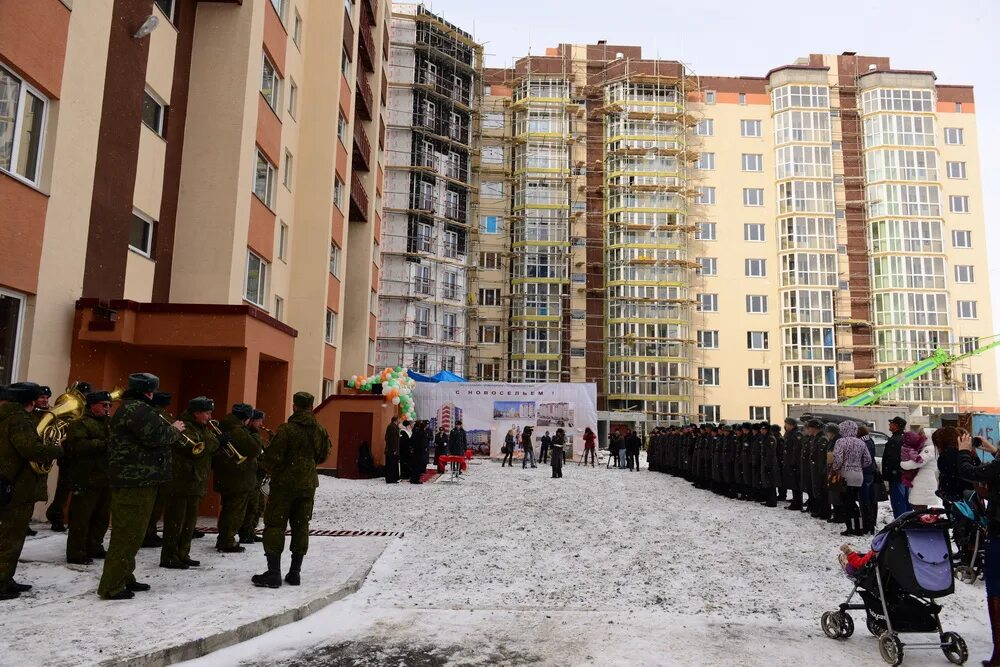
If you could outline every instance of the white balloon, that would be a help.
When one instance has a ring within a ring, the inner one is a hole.
[[[392,402],[393,405],[399,405],[400,401],[400,399],[397,395],[397,397],[394,397],[391,402]]]

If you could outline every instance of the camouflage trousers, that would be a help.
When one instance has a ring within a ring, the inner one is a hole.
[[[144,539],[157,494],[157,487],[137,487],[133,488],[112,488],[111,493],[111,517],[112,523],[111,536],[97,593],[105,599],[121,592],[127,584],[135,582],[134,572],[136,555]]]
[[[166,496],[166,492],[162,484],[156,487],[156,494],[152,510],[148,522],[146,530],[146,536],[150,537],[156,535],[158,527],[158,523],[163,515]]]
[[[309,524],[312,515],[314,498],[313,494],[305,496],[290,497],[272,493],[268,500],[263,516],[264,521],[263,544],[265,555],[280,555],[284,549],[286,526],[291,525],[291,539],[290,550],[292,554],[304,556],[307,552],[309,540]]]
[[[69,476],[63,469],[63,465],[59,465],[56,469],[57,482],[52,501],[46,511],[46,518],[49,523],[54,524],[65,524],[64,520],[66,505],[70,501],[73,491],[72,486],[68,480]]]
[[[249,495],[244,520],[239,530],[239,534],[241,537],[249,537],[255,534],[258,524],[263,512],[265,498],[258,488],[253,489]]]
[[[34,504],[29,502],[10,505],[0,510],[0,591],[4,590],[13,579],[21,552],[25,541],[26,533],[32,515]]]
[[[68,560],[83,560],[103,550],[103,541],[109,525],[111,496],[111,490],[105,487],[74,490],[70,506],[66,556]]]
[[[236,545],[235,538],[243,524],[247,511],[248,502],[251,491],[234,494],[221,494],[221,507],[217,525],[218,527],[217,548],[226,548]]]
[[[201,496],[197,495],[179,495],[167,494],[165,499],[164,510],[163,544],[161,550],[160,563],[164,564],[173,561],[186,559],[190,557],[190,548],[198,516],[198,512]]]

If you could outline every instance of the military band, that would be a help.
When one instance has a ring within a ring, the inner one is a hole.
[[[330,453],[329,437],[312,412],[314,397],[304,391],[294,395],[292,416],[275,434],[264,426],[265,414],[246,403],[236,403],[222,421],[214,421],[215,401],[203,395],[190,400],[178,420],[169,415],[170,394],[159,391],[159,379],[150,373],[133,373],[124,392],[93,390],[87,382],[77,382],[52,404],[49,388],[26,382],[0,388],[0,600],[12,600],[33,587],[13,579],[36,502],[47,500],[48,474],[58,460],[56,494],[45,515],[55,531],[67,530],[66,562],[83,567],[104,560],[97,594],[104,600],[127,600],[151,587],[136,579],[136,555],[142,546],[160,545],[160,568],[184,570],[201,565],[189,553],[199,511],[212,470],[222,499],[216,550],[226,553],[244,552],[242,544],[263,540],[268,571],[252,577],[254,586],[299,585],[318,477],[315,469]],[[291,525],[291,566],[283,580],[280,575],[285,529]],[[163,520],[163,538],[155,534],[161,511]],[[256,534],[261,517],[264,521],[263,539]],[[103,543],[110,524],[110,540],[106,551]]]

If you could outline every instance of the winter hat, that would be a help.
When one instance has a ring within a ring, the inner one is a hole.
[[[172,398],[172,394],[168,392],[155,391],[153,395],[152,400],[152,404],[156,407],[165,408],[170,405]]]
[[[7,389],[7,400],[23,404],[35,401],[41,394],[41,388],[38,384],[31,382],[19,382],[10,385]]]
[[[248,420],[252,417],[253,411],[253,407],[246,403],[237,403],[232,406],[231,414],[240,420]]]
[[[315,398],[313,395],[307,392],[298,392],[293,395],[293,406],[298,407],[301,409],[310,409],[314,407]]]
[[[159,378],[151,373],[140,372],[129,375],[128,380],[128,389],[140,393],[146,393],[155,391],[159,386]]]
[[[254,420],[262,420],[265,418],[265,414],[263,411],[255,409],[253,412],[251,419]]]
[[[213,399],[203,396],[199,396],[190,400],[188,404],[188,411],[192,413],[205,412],[211,412],[215,408]]]
[[[86,395],[86,405],[91,406],[95,404],[107,402],[111,402],[112,398],[110,393],[106,391],[97,391],[95,392],[91,392]]]

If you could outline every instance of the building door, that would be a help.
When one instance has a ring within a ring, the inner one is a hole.
[[[369,448],[373,441],[373,414],[365,412],[343,412],[340,416],[340,423],[338,437],[337,476],[341,478],[357,479],[361,476],[358,467],[358,456],[362,443],[368,442]]]
[[[20,342],[23,323],[25,299],[21,295],[4,290],[0,290],[0,384],[8,385],[16,381],[18,373]]]

